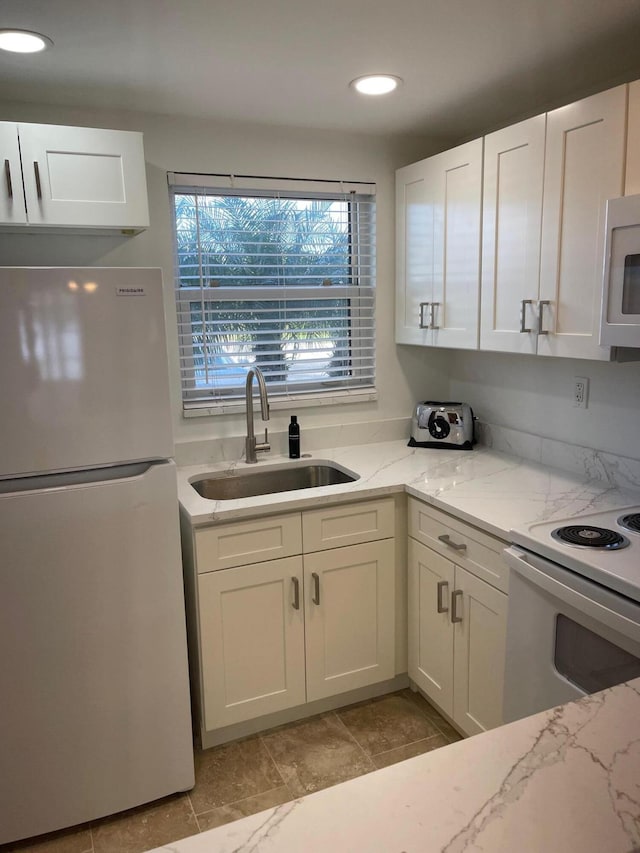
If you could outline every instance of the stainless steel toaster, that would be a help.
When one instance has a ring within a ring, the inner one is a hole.
[[[433,447],[446,447],[452,449],[471,449],[475,442],[474,429],[474,417],[472,409],[468,404],[459,402],[447,402],[425,401],[417,404],[415,408],[412,420],[410,446]]]

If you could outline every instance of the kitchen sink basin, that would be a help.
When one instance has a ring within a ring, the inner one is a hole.
[[[230,500],[254,496],[353,482],[359,478],[357,474],[332,464],[322,463],[312,463],[280,468],[273,468],[229,474],[210,474],[191,481],[192,487],[204,498],[214,500]]]

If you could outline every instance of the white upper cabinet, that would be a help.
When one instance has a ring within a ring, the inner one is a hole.
[[[23,187],[18,139],[15,124],[0,122],[0,153],[2,161],[2,174],[0,178],[0,223],[27,224],[26,212]]]
[[[536,316],[539,280],[540,236],[542,209],[546,117],[544,114],[485,136],[484,161],[482,273],[481,278],[481,320],[480,349],[534,354],[537,348],[537,325]]]
[[[481,199],[482,177],[482,140],[476,140],[397,171],[396,184],[397,224],[397,275],[396,342],[438,346],[476,349],[478,344]]]
[[[1,222],[6,225],[22,224],[42,228],[105,229],[140,230],[148,226],[149,218],[142,134],[135,132],[34,124],[16,124],[4,122],[0,126],[0,137],[7,152],[13,151],[14,161],[5,153],[5,162],[9,158],[12,177],[14,207],[7,208],[3,191]],[[22,218],[15,204],[18,194],[23,199]],[[20,158],[15,162],[15,153],[18,149]]]
[[[431,322],[434,346],[473,349],[478,347],[480,283],[480,245],[483,141],[479,139],[432,157],[434,170],[433,181],[435,194],[434,209],[433,280]]]
[[[426,345],[432,342],[429,326],[429,311],[433,282],[433,201],[428,194],[432,192],[429,179],[429,160],[424,160],[396,171],[396,341],[400,343]]]
[[[504,129],[397,171],[397,285],[396,342],[405,343],[567,357],[610,361],[611,348],[599,346],[600,310],[607,199],[640,192],[640,81],[612,89]],[[482,227],[482,262],[479,270],[480,223]]]
[[[631,195],[640,194],[640,81],[636,81],[628,85],[629,92],[627,126],[627,141],[624,195]]]
[[[625,162],[627,86],[621,86],[551,112],[547,116],[547,130],[541,252],[538,354],[605,360],[610,360],[610,349],[598,345],[605,228],[605,200],[623,195]]]

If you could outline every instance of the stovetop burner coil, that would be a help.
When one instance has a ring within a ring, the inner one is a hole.
[[[629,545],[629,540],[618,532],[609,529],[585,525],[568,525],[552,531],[551,536],[556,540],[573,546],[611,550],[621,549]]]
[[[617,524],[626,529],[636,533],[640,533],[640,512],[637,512],[624,515],[617,519]]]

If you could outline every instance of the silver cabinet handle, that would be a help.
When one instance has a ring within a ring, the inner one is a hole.
[[[314,584],[314,593],[312,597],[312,602],[317,605],[321,604],[320,603],[320,581],[319,576],[316,572],[312,573],[312,577]]]
[[[10,163],[9,159],[5,159],[4,168],[5,166],[5,175],[7,188],[8,198],[11,199],[13,198],[12,182],[11,177]]]
[[[299,579],[294,576],[291,578],[293,586],[293,609],[300,610],[300,598]]]
[[[438,536],[438,540],[457,551],[466,551],[467,547],[466,543],[456,543],[451,540],[449,534],[443,534]]]
[[[533,300],[529,299],[522,299],[521,302],[520,329],[520,333],[529,333],[534,331],[533,329],[525,326],[526,320],[526,305],[533,305]]]
[[[425,306],[429,306],[431,304],[428,302],[421,302],[419,305],[420,312],[419,323],[419,328],[424,329],[429,329],[429,324],[425,325],[424,320],[424,310]]]
[[[461,602],[463,594],[463,590],[454,590],[452,594],[452,606],[451,623],[458,623],[463,621],[462,614],[458,615],[458,602]]]
[[[439,329],[439,326],[435,324],[435,308],[441,304],[438,302],[431,302],[430,305],[430,328],[435,330]]]
[[[33,166],[34,164],[34,169],[36,185],[36,190],[38,199],[42,199],[42,191],[39,166],[38,161],[34,161]]]
[[[540,335],[548,335],[549,331],[543,329],[543,316],[544,306],[551,306],[551,300],[540,300],[539,305],[538,327],[537,334]]]
[[[437,583],[437,612],[440,613],[448,612],[449,608],[444,602],[448,596],[448,581],[441,581]]]

